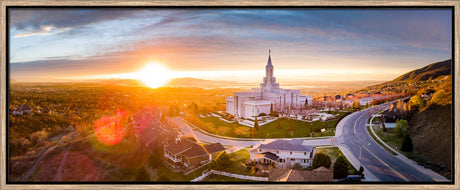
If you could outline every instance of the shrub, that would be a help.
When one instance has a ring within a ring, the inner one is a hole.
[[[216,131],[217,134],[220,135],[225,135],[231,131],[229,127],[221,126],[222,127],[218,127]]]
[[[313,163],[312,165],[314,169],[318,168],[322,166],[326,168],[329,168],[331,164],[331,158],[327,155],[322,152],[323,151],[318,151],[320,152],[316,153],[313,159]]]
[[[250,129],[247,127],[236,127],[234,130],[234,134],[238,136],[245,136],[249,135],[249,133]]]
[[[396,125],[394,129],[394,133],[396,133],[400,136],[402,136],[406,134],[407,134],[408,130],[408,124],[407,120],[398,119],[396,122]]]

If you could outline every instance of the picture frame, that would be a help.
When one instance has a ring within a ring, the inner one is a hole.
[[[459,176],[460,168],[458,164],[459,156],[458,152],[460,132],[460,122],[457,121],[460,115],[459,93],[454,93],[454,98],[453,111],[455,115],[455,119],[454,132],[455,140],[453,148],[455,161],[453,175],[454,173],[453,184],[372,184],[259,184],[194,184],[182,183],[160,184],[148,184],[144,183],[136,184],[125,184],[121,183],[109,184],[74,183],[70,184],[44,184],[36,183],[30,184],[26,183],[22,184],[8,184],[6,176],[8,175],[6,169],[8,161],[6,149],[7,139],[6,133],[7,129],[8,106],[6,95],[9,92],[6,88],[8,81],[7,58],[7,52],[8,38],[6,30],[7,20],[7,8],[21,6],[43,6],[60,7],[75,6],[79,7],[94,6],[103,8],[105,6],[135,7],[152,6],[182,7],[186,6],[197,7],[236,7],[240,6],[259,7],[281,7],[285,8],[306,7],[316,7],[320,8],[337,7],[358,7],[362,8],[371,7],[415,7],[419,8],[437,6],[454,7],[454,13],[453,17],[455,25],[453,29],[454,33],[453,43],[454,87],[453,92],[459,92],[460,56],[460,29],[459,25],[460,15],[460,1],[437,1],[431,0],[423,1],[400,1],[396,2],[391,0],[371,1],[306,1],[296,0],[285,2],[262,0],[209,1],[204,0],[192,1],[166,1],[158,0],[144,1],[140,0],[134,1],[110,0],[106,1],[74,1],[70,0],[56,1],[23,1],[5,0],[0,2],[2,20],[1,21],[1,66],[0,71],[1,77],[0,110],[1,130],[0,185],[0,189],[229,189],[304,189],[316,189],[320,188],[335,189],[428,189],[459,189]]]

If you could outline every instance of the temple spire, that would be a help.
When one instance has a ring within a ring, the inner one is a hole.
[[[270,54],[271,54],[271,50],[269,48],[269,56],[267,66],[272,66]]]

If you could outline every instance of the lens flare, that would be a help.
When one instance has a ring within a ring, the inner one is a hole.
[[[118,115],[112,116],[104,116],[94,122],[95,133],[100,143],[111,146],[120,143],[123,139],[125,135],[125,121],[128,115],[124,110],[118,109],[117,114]]]

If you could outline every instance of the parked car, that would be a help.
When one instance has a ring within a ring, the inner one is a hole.
[[[359,175],[348,175],[348,176],[342,179],[339,180],[342,182],[361,182],[362,177]]]

